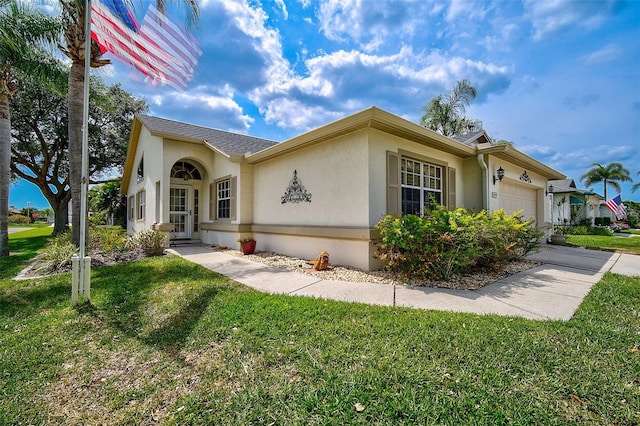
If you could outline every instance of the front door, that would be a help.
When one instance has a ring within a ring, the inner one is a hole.
[[[169,209],[170,223],[174,226],[173,234],[173,238],[191,238],[190,214],[189,193],[190,187],[170,186]]]

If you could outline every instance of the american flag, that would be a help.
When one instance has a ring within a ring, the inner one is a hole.
[[[617,220],[624,220],[627,216],[626,212],[626,208],[622,202],[620,194],[612,199],[608,200],[605,204],[615,215]]]
[[[203,54],[196,39],[157,10],[156,6],[150,5],[140,27],[122,0],[93,0],[91,11],[92,37],[104,51],[109,51],[133,66],[150,80],[154,84],[167,84],[179,90],[184,90],[193,76],[198,59]]]

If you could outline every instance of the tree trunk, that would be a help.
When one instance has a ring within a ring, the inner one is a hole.
[[[9,256],[8,235],[8,218],[9,196],[10,172],[11,144],[11,126],[9,112],[9,96],[5,93],[0,93],[0,256]]]
[[[54,210],[54,214],[55,220],[54,225],[53,236],[67,231],[68,227],[68,202],[66,201],[60,203],[56,206],[52,206]]]
[[[69,72],[68,97],[68,126],[69,148],[69,178],[72,203],[72,240],[75,245],[79,245],[80,241],[81,190],[82,184],[82,133],[83,125],[82,120],[83,114],[84,64],[74,61]]]

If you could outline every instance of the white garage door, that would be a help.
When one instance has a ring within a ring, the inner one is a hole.
[[[502,182],[500,185],[500,207],[504,209],[506,213],[511,214],[519,210],[523,210],[522,214],[525,219],[532,218],[537,221],[537,190],[524,186]]]

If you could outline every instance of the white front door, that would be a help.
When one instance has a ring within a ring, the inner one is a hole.
[[[176,186],[170,186],[169,205],[169,209],[170,223],[174,225],[173,238],[191,238],[190,213],[189,193],[191,189],[188,187]]]

